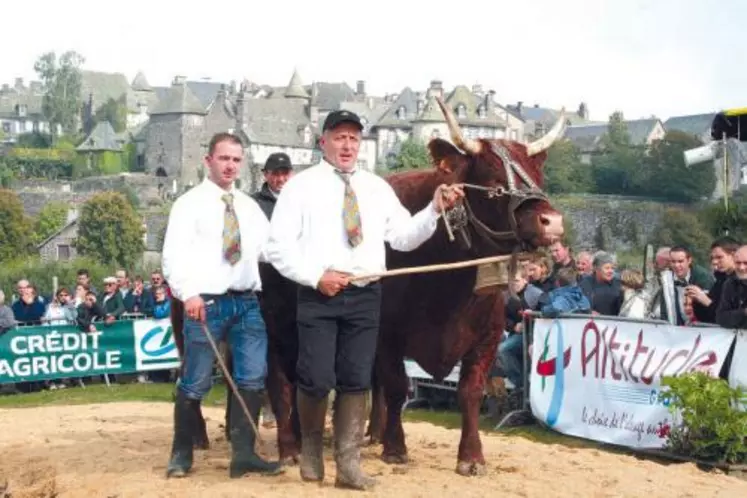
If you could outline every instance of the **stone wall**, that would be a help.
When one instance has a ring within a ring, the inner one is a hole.
[[[593,250],[604,249],[610,251],[625,251],[641,247],[649,241],[660,220],[666,207],[683,207],[676,204],[666,204],[629,197],[593,195],[573,195],[571,196],[558,196],[552,199],[553,205],[569,219],[575,233],[575,241],[571,241],[575,248]]]

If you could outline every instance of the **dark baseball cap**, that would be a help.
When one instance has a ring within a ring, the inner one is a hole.
[[[322,131],[330,130],[338,126],[343,123],[351,123],[357,126],[362,131],[363,126],[358,115],[348,110],[337,110],[329,113],[324,122]]]
[[[270,155],[267,159],[264,166],[263,171],[273,171],[283,169],[293,169],[291,161],[289,157],[286,153],[281,152],[277,152]]]

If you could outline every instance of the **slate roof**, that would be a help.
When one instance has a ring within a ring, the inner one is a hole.
[[[679,116],[671,117],[664,122],[664,127],[668,130],[677,130],[700,137],[704,134],[710,134],[712,123],[716,113],[710,113]]]
[[[243,126],[242,130],[250,142],[272,145],[312,148],[314,143],[313,137],[310,145],[304,142],[304,130],[311,125],[307,110],[306,102],[293,99],[261,99],[248,98],[243,101]],[[312,134],[316,131],[312,129]]]
[[[391,104],[387,110],[376,125],[376,127],[397,128],[410,128],[412,120],[416,118],[417,114],[417,109],[418,95],[409,87],[405,87]],[[405,110],[405,115],[404,119],[400,119],[397,114],[402,106]]]
[[[290,81],[284,92],[284,97],[289,98],[296,98],[309,99],[310,95],[303,86],[302,82],[298,73],[297,70],[294,70]]]
[[[204,110],[207,110],[209,106],[213,103],[219,91],[224,84],[219,82],[199,81],[186,81],[186,85],[189,89],[191,93],[197,100]],[[152,87],[155,93],[158,104],[168,97],[171,87]]]
[[[193,114],[206,115],[206,107],[195,95],[188,84],[176,83],[163,92],[159,98],[158,102],[152,110],[148,110],[150,115],[174,114]]]
[[[367,135],[370,133],[371,129],[381,118],[387,110],[389,106],[387,103],[373,101],[370,108],[367,102],[349,101],[340,103],[339,108],[341,110],[347,110],[356,113],[364,123],[363,135]],[[323,123],[323,120],[320,112],[320,123]]]
[[[42,108],[43,100],[43,95],[33,93],[28,90],[20,93],[12,91],[0,94],[0,118],[11,119],[19,119],[16,105],[26,105],[26,116],[34,118],[43,118],[43,112]]]
[[[588,124],[567,126],[565,132],[564,136],[570,140],[583,151],[590,151],[598,146],[602,137],[608,131],[608,123],[602,124]],[[646,118],[648,119],[629,120],[625,121],[631,141],[632,145],[644,145],[650,133],[659,121],[657,118]]]
[[[121,138],[115,131],[109,121],[103,121],[97,123],[89,135],[76,149],[78,152],[111,151],[120,152],[122,149]]]
[[[131,86],[133,90],[138,91],[150,91],[151,88],[144,73],[140,70],[136,75],[132,82]]]
[[[347,83],[343,82],[338,83],[316,82],[306,87],[306,89],[312,96],[314,104],[318,107],[320,111],[329,111],[341,109],[341,103],[345,102],[349,102],[357,100],[355,92]]]
[[[90,94],[93,94],[94,106],[94,111],[104,104],[110,99],[117,100],[125,94],[128,108],[132,112],[137,112],[136,100],[131,86],[124,74],[120,73],[108,73],[96,71],[82,70],[81,73],[82,78],[81,95],[83,103],[88,102]]]

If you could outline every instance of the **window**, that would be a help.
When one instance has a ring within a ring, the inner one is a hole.
[[[463,104],[459,104],[457,107],[457,117],[461,119],[466,118],[466,106]]]
[[[27,114],[27,106],[24,104],[19,104],[17,105],[16,106],[16,111],[18,116],[21,117],[25,117]]]
[[[64,261],[70,260],[71,255],[70,246],[71,245],[65,245],[61,244],[57,246],[57,260]]]
[[[400,106],[397,111],[397,115],[398,119],[402,120],[406,119],[406,110],[404,106]]]
[[[480,105],[478,108],[478,117],[481,118],[486,118],[487,113],[484,105]]]
[[[3,122],[2,124],[2,128],[3,132],[7,134],[11,133],[11,130],[12,126],[10,122]]]

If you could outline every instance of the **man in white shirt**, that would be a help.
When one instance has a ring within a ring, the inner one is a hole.
[[[171,210],[163,250],[163,269],[173,295],[184,303],[184,355],[182,372],[178,381],[174,416],[175,432],[167,476],[183,477],[192,467],[193,434],[198,430],[197,405],[210,390],[214,353],[203,329],[205,325],[216,344],[226,337],[233,355],[233,377],[241,395],[256,421],[262,404],[266,366],[267,336],[256,293],[262,291],[257,261],[265,260],[264,251],[270,225],[257,203],[234,187],[243,159],[243,147],[239,138],[229,133],[218,133],[211,139],[205,159],[208,174],[204,181],[177,199]],[[233,399],[229,416],[232,452],[229,475],[233,478],[251,472],[274,474],[282,472],[278,463],[264,461],[254,450],[255,435],[238,402]]]
[[[463,194],[459,187],[439,186],[434,194],[434,201],[413,216],[403,207],[391,186],[381,177],[356,167],[362,128],[359,117],[350,111],[334,111],[326,117],[320,144],[324,157],[320,163],[295,175],[283,187],[273,214],[267,251],[268,258],[282,275],[299,283],[297,314],[299,353],[297,367],[298,389],[297,396],[302,435],[301,476],[305,481],[320,481],[324,478],[322,437],[329,390],[336,389],[334,416],[335,457],[337,468],[336,486],[363,490],[371,488],[376,482],[360,470],[360,447],[366,418],[366,394],[370,387],[380,319],[381,282],[350,281],[351,275],[385,271],[385,241],[398,251],[413,251],[433,235],[442,209],[452,207]]]

